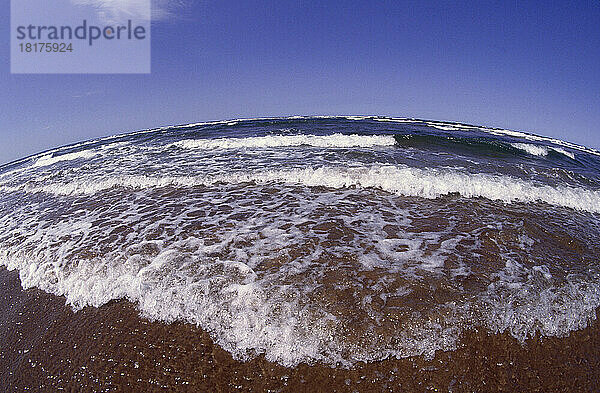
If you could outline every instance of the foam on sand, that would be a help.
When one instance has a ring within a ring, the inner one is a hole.
[[[562,336],[588,325],[600,303],[598,225],[600,209],[600,184],[596,159],[568,146],[511,135],[490,136],[486,130],[452,123],[361,116],[339,117],[297,117],[255,122],[243,119],[155,129],[60,148],[25,159],[21,166],[11,164],[0,181],[0,264],[18,271],[23,286],[63,296],[75,310],[124,298],[136,304],[142,317],[167,322],[180,321],[201,326],[217,344],[243,361],[263,354],[266,359],[287,366],[313,362],[349,366],[358,361],[377,361],[387,357],[432,356],[436,351],[453,349],[465,328],[507,333],[520,341],[535,335]],[[527,153],[496,155],[480,149],[440,149],[434,138],[453,138],[465,134],[501,145],[502,152],[520,149]],[[425,135],[418,147],[396,148],[394,135]],[[577,156],[577,166],[554,153]],[[525,154],[544,159],[530,160]]]
[[[214,183],[214,187],[176,191],[151,187],[169,184],[183,186],[193,178],[166,179],[138,178],[135,192],[117,188],[110,192],[89,194],[67,203],[47,198],[3,212],[0,218],[0,264],[19,271],[24,288],[36,287],[65,298],[75,310],[125,298],[137,304],[143,317],[166,322],[183,321],[200,326],[237,359],[246,360],[263,353],[267,359],[288,366],[318,361],[331,365],[351,366],[355,361],[375,361],[389,357],[432,356],[437,350],[452,350],[464,329],[480,326],[499,332],[507,331],[520,341],[535,334],[562,335],[587,325],[600,301],[600,290],[594,280],[573,274],[563,282],[555,281],[552,272],[544,265],[553,255],[533,254],[530,248],[544,238],[531,239],[519,234],[507,239],[515,228],[499,218],[499,206],[491,206],[486,214],[469,218],[471,211],[455,217],[450,213],[442,226],[423,226],[422,219],[440,220],[434,211],[447,208],[448,203],[397,205],[389,195],[376,195],[363,188],[308,190],[298,187]],[[287,177],[298,185],[327,183],[332,169],[262,173],[259,183]],[[484,251],[480,243],[489,238],[504,262],[461,263]],[[418,291],[430,286],[455,289],[450,297],[420,299]],[[372,178],[372,173],[339,178],[329,185],[342,187]],[[404,313],[396,311],[406,298],[426,307]],[[462,290],[463,276],[490,283],[473,289]],[[385,325],[389,312],[397,312],[398,324]],[[348,323],[360,315],[358,325],[349,327],[356,340],[348,335]],[[380,169],[380,175],[389,178],[391,172]],[[544,232],[532,231],[531,235],[545,236]],[[468,219],[467,231],[459,227]],[[514,248],[518,238],[524,246]]]

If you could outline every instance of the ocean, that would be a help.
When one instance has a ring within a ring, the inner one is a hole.
[[[40,153],[0,167],[0,257],[2,292],[0,331],[4,390],[74,388],[108,391],[166,389],[286,391],[429,391],[511,391],[511,387],[592,391],[600,375],[596,314],[600,301],[600,152],[565,141],[510,130],[428,120],[367,116],[243,119],[158,128],[84,142]],[[156,366],[157,359],[174,359],[167,372]],[[582,376],[574,387],[564,375]],[[233,369],[246,379],[234,378]]]

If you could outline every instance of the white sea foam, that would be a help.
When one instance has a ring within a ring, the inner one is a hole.
[[[344,135],[340,133],[326,136],[310,135],[278,135],[255,137],[239,138],[197,139],[189,140],[185,140],[173,143],[174,146],[190,149],[226,149],[249,148],[261,148],[284,147],[307,146],[326,148],[374,147],[375,146],[391,146],[395,144],[394,136],[360,135]]]
[[[355,115],[351,116],[345,116],[346,119],[351,120],[359,120],[357,121],[371,119],[374,117],[372,116],[366,115],[368,116],[360,115]]]
[[[64,297],[77,310],[87,306],[100,306],[120,297],[136,303],[143,317],[168,322],[179,320],[198,325],[210,333],[214,340],[236,358],[246,360],[262,353],[269,360],[288,366],[317,361],[332,365],[348,366],[357,361],[374,361],[388,357],[433,356],[435,351],[453,349],[463,330],[481,325],[495,332],[508,332],[521,341],[537,333],[561,335],[586,326],[600,302],[600,291],[596,284],[575,279],[561,286],[553,285],[545,254],[532,255],[531,248],[539,238],[519,237],[523,249],[514,248],[511,223],[497,219],[497,207],[490,216],[481,210],[475,218],[469,212],[431,215],[431,207],[419,202],[404,208],[386,196],[369,195],[368,190],[354,189],[311,191],[248,185],[241,187],[219,185],[208,190],[192,190],[169,197],[167,206],[164,195],[149,189],[133,193],[97,193],[70,205],[28,204],[3,212],[0,219],[0,264],[19,271],[23,288],[36,287]],[[491,286],[466,292],[447,302],[429,301],[427,308],[401,316],[402,323],[388,326],[387,336],[376,333],[394,307],[386,309],[385,304],[408,296],[433,280],[433,285],[458,276],[490,277]],[[465,265],[463,259],[474,258],[481,249],[480,240],[496,231],[497,256],[505,261],[505,267],[477,260]],[[351,330],[364,340],[360,343],[347,339],[344,331],[358,317],[361,322]],[[417,223],[424,218],[448,220],[436,229]],[[294,175],[327,178],[331,173],[326,170]],[[521,254],[521,260],[536,261],[530,268],[513,259]],[[159,185],[156,179],[148,178],[137,186]],[[349,237],[334,241],[330,236],[343,231]],[[340,186],[357,181],[341,180],[335,184]],[[439,203],[433,210],[446,208],[447,203]],[[194,179],[179,178],[180,185]],[[485,269],[477,276],[470,270]],[[272,180],[275,171],[263,177]],[[458,228],[466,223],[469,231]],[[511,249],[502,249],[504,241]]]
[[[379,189],[399,195],[432,199],[455,193],[467,198],[481,197],[508,203],[517,202],[543,202],[553,205],[596,213],[600,212],[600,191],[589,190],[574,187],[541,185],[508,176],[484,174],[474,174],[452,169],[436,169],[401,167],[386,165],[375,165],[368,167],[359,168],[337,167],[326,167],[283,170],[267,170],[251,172],[235,172],[223,175],[149,177],[151,176],[126,176],[101,179],[79,180],[66,183],[52,183],[41,186],[25,185],[18,190],[29,192],[44,192],[59,195],[81,195],[92,194],[115,187],[137,188],[141,189],[171,186],[178,187],[185,187],[223,183],[255,182],[259,183],[276,182],[296,184],[315,187],[320,186],[335,188],[345,188],[354,187]],[[15,189],[0,186],[0,190],[15,191]]]
[[[531,144],[525,143],[511,143],[511,147],[512,146],[520,150],[522,150],[532,155],[539,156],[547,156],[549,148],[545,146]]]
[[[575,160],[575,156],[573,153],[569,152],[562,148],[552,147],[551,149],[572,159]]]
[[[288,366],[318,360],[331,364],[350,364],[357,358],[369,359],[368,352],[356,347],[350,356],[346,354],[354,343],[345,343],[343,336],[334,337],[342,322],[325,307],[310,301],[311,294],[318,290],[313,278],[328,272],[314,265],[323,253],[334,255],[352,250],[355,243],[330,246],[326,250],[318,243],[328,239],[318,229],[311,235],[289,225],[301,224],[302,219],[317,219],[322,216],[318,211],[331,204],[355,206],[344,200],[350,193],[305,194],[302,205],[286,204],[275,208],[294,194],[275,195],[275,201],[263,200],[265,195],[245,191],[228,203],[233,191],[223,192],[218,188],[204,201],[185,193],[176,210],[164,208],[164,202],[148,193],[144,203],[118,198],[109,205],[91,203],[86,210],[77,210],[77,216],[64,214],[60,220],[44,221],[47,213],[56,214],[52,207],[36,210],[31,204],[0,217],[0,226],[15,231],[0,233],[0,264],[19,271],[24,288],[37,287],[54,294],[63,295],[76,310],[88,305],[99,306],[113,299],[126,298],[137,303],[144,317],[168,322],[182,320],[201,326],[212,334],[217,343],[241,360],[264,352],[268,359]],[[360,231],[360,242],[368,241],[366,236],[379,238],[385,232],[370,223],[381,222],[381,214],[364,208],[352,215],[342,214],[339,218]],[[442,342],[431,344],[430,335],[425,334],[394,354],[420,354],[446,348]],[[270,272],[267,265],[274,257],[289,261],[291,248],[299,249],[302,255]],[[234,212],[251,215],[240,220],[232,227],[222,220],[230,216],[232,206]],[[377,255],[365,255],[365,266],[386,266]],[[425,254],[414,247],[406,258],[399,256],[395,263]],[[201,222],[206,231],[190,233],[186,227]],[[384,255],[392,255],[392,245],[388,242],[378,251]],[[27,235],[15,248],[7,246],[25,231]],[[396,210],[392,218],[397,225],[403,222],[402,211]],[[428,235],[423,239],[412,240],[416,245],[435,240],[435,236]],[[209,209],[212,213],[199,220],[195,213]],[[117,222],[126,226],[129,230],[115,232]],[[406,234],[405,239],[420,238],[420,234]],[[403,268],[404,275],[412,269]]]
[[[575,150],[584,152],[595,155],[600,156],[600,151],[570,142],[554,138],[536,135],[519,131],[510,130],[498,128],[493,128],[482,126],[472,126],[455,123],[413,120],[408,122],[418,123],[421,122],[435,128],[443,130],[479,130],[493,135],[504,136],[508,136],[533,141],[545,142]],[[571,158],[574,159],[574,154],[561,148],[551,147],[554,150]],[[383,121],[393,121],[395,120],[383,118],[379,119],[376,118],[372,120]]]
[[[60,155],[56,155],[52,153],[45,155],[37,159],[33,166],[36,167],[47,166],[63,161],[69,161],[79,159],[88,159],[94,157],[97,153],[93,151],[89,150],[84,150],[76,152]]]
[[[561,154],[574,160],[576,156],[571,152],[565,150],[565,149],[557,147],[524,143],[511,143],[511,146],[524,151],[532,155],[544,157],[547,156],[550,151],[554,151]]]
[[[436,351],[453,349],[464,329],[485,327],[493,332],[508,332],[521,341],[536,334],[560,336],[588,325],[600,303],[599,269],[590,262],[598,256],[595,216],[584,212],[600,213],[600,193],[574,180],[579,186],[550,185],[501,174],[471,173],[461,166],[470,159],[434,168],[409,167],[400,163],[409,153],[400,149],[373,149],[394,144],[392,136],[334,135],[330,136],[292,135],[232,139],[187,139],[174,146],[165,134],[155,143],[118,142],[110,138],[86,153],[57,154],[66,147],[30,159],[40,165],[27,167],[23,176],[13,173],[0,186],[0,264],[18,270],[24,288],[36,287],[63,296],[76,310],[122,298],[135,302],[144,317],[167,322],[181,320],[203,327],[219,345],[238,359],[249,359],[260,354],[287,367],[314,361],[347,366],[357,361],[376,361],[387,357],[432,356]],[[543,203],[579,210],[552,209],[545,205],[504,206],[489,201]],[[322,118],[409,122],[417,120],[351,116]],[[325,150],[309,149],[263,149],[263,147],[315,146]],[[201,124],[234,126],[242,119]],[[52,171],[49,164],[65,160],[64,170]],[[577,253],[554,238],[576,242]],[[431,122],[430,126],[468,128],[460,125]],[[366,148],[357,155],[340,147]],[[539,145],[523,143],[529,151]],[[174,126],[157,130],[169,132]],[[244,151],[221,151],[236,148]]]
[[[398,118],[378,117],[374,117],[372,120],[380,122],[404,123],[421,123],[421,121],[420,120],[405,118]]]
[[[121,138],[134,136],[148,133],[157,132],[167,133],[176,129],[220,125],[227,125],[232,126],[244,122],[248,122],[266,120],[293,120],[298,119],[302,120],[319,119],[344,119],[360,121],[365,120],[371,120],[381,122],[406,123],[412,123],[416,124],[421,123],[436,127],[440,129],[475,129],[495,135],[503,135],[521,138],[528,140],[549,142],[561,146],[595,155],[600,155],[599,151],[572,143],[552,138],[539,136],[522,132],[502,129],[479,126],[472,126],[454,123],[426,121],[410,118],[398,118],[379,116],[362,116],[340,115],[334,115],[330,116],[307,116],[273,117],[241,118],[237,119],[201,122],[177,125],[170,125],[149,129],[145,129],[96,139],[69,146],[62,147],[55,149],[24,159],[37,158],[75,147],[80,147],[100,142]],[[570,157],[573,154],[568,152],[554,149]]]
[[[427,125],[434,128],[446,131],[453,131],[460,130],[463,128],[457,126],[453,124],[440,123],[436,122],[426,122]]]
[[[535,135],[517,131],[482,127],[477,127],[478,130],[494,135],[515,137],[533,141],[545,142],[560,146],[598,156],[600,156],[600,151],[573,143],[553,138]],[[570,157],[572,156],[572,154],[560,148],[553,147],[553,149]]]

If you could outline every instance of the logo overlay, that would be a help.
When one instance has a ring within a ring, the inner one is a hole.
[[[60,73],[150,73],[150,30],[151,0],[136,0],[135,12],[120,12],[113,4],[111,8],[102,7],[103,1],[60,0],[11,0],[11,72],[31,74]]]

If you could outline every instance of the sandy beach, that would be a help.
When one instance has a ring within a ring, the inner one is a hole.
[[[75,313],[65,304],[64,299],[36,289],[22,290],[17,273],[1,268],[0,273],[0,390],[8,392],[35,391],[77,391],[81,392],[140,391],[154,392],[165,391],[227,392],[234,391],[273,392],[371,392],[375,391],[452,392],[591,392],[595,390],[600,372],[600,336],[597,322],[582,331],[573,332],[569,337],[530,339],[523,346],[507,335],[489,335],[483,332],[469,332],[463,336],[458,350],[438,353],[429,361],[419,357],[358,364],[352,369],[331,368],[323,365],[301,365],[292,369],[269,362],[260,357],[248,362],[235,361],[228,353],[213,344],[208,334],[197,327],[182,323],[167,324],[147,321],[139,317],[134,305],[126,301],[115,301],[99,308],[88,307]]]

